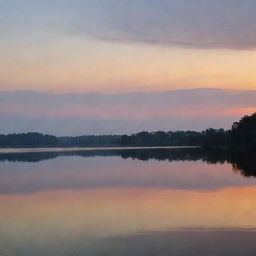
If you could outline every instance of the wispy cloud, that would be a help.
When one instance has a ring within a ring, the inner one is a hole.
[[[256,48],[256,18],[255,14],[256,8],[256,2],[252,0],[217,0],[213,1],[209,0],[167,0],[163,1],[147,0],[110,0],[108,1],[94,1],[89,5],[87,1],[79,11],[78,19],[76,25],[73,29],[77,33],[86,33],[104,40],[113,40],[139,42],[154,44],[171,45],[176,45],[184,47],[203,48],[224,48],[241,49]]]
[[[56,29],[62,32],[91,36],[103,40],[113,40],[133,42],[140,42],[152,44],[171,45],[176,45],[184,47],[203,48],[215,48],[248,49],[256,47],[256,2],[252,0],[168,0],[161,1],[151,0],[76,0],[70,1],[66,0],[60,1],[53,0],[37,1],[22,1],[14,0],[2,2],[0,13],[1,17],[0,30],[6,33],[10,30],[14,30],[18,33],[35,32]]]

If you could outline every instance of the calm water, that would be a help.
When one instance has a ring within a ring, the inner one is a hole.
[[[256,199],[255,158],[246,159],[223,152],[204,152],[200,149],[158,149],[94,150],[80,151],[39,152],[1,152],[0,157],[0,256],[7,256],[91,256],[111,255],[138,256],[186,255],[193,256],[234,256],[239,255],[248,256],[256,254]]]

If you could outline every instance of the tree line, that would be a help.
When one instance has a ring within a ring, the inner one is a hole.
[[[222,129],[212,129],[212,128],[201,132],[191,131],[170,131],[166,132],[160,131],[150,133],[145,131],[135,134],[129,136],[124,134],[121,138],[120,144],[123,146],[196,146],[213,147],[217,147],[227,145],[229,134],[229,132]]]
[[[214,128],[207,129],[201,132],[191,131],[176,131],[162,132],[164,131],[152,132],[150,133],[145,131],[135,134],[130,135],[125,135],[121,136],[120,144],[123,146],[201,146],[205,148],[216,148],[223,147],[238,148],[242,149],[245,148],[256,149],[256,113],[249,116],[247,115],[242,117],[240,121],[233,123],[232,127],[228,130],[220,129],[212,129]]]
[[[44,147],[42,146],[49,147],[54,147],[59,145],[59,142],[57,137],[50,135],[45,135],[38,133],[29,133],[12,134],[4,135],[0,135],[0,146],[3,147]]]
[[[106,147],[115,146],[120,146],[124,147],[131,146],[180,146],[201,146],[207,148],[229,147],[236,148],[255,148],[256,144],[256,113],[250,116],[245,116],[239,121],[233,124],[230,130],[218,129],[214,129],[210,128],[200,132],[196,131],[173,131],[163,132],[165,131],[149,132],[145,131],[130,135],[101,135],[97,136],[93,135],[70,137],[58,137],[50,135],[44,135],[40,133],[26,133],[16,134],[0,135],[0,146],[3,147],[69,147],[97,147],[102,146]]]

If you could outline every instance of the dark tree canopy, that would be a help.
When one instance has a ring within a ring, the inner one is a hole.
[[[202,132],[190,131],[178,131],[172,132],[174,131],[165,132],[161,131],[149,133],[150,132],[142,132],[128,136],[129,135],[122,135],[120,143],[123,146],[195,146],[212,147],[216,147],[223,146],[227,145],[229,137],[229,131],[225,131],[224,129],[208,129]]]
[[[57,137],[50,135],[45,135],[38,133],[23,133],[19,134],[16,134],[0,135],[0,146],[5,147],[29,147],[46,146],[50,146],[55,147],[53,146],[58,146],[58,141]]]
[[[233,147],[248,148],[255,148],[256,146],[256,113],[252,114],[254,115],[248,116],[244,116],[239,122],[235,122],[232,127],[231,132],[231,144]]]
[[[69,137],[60,137],[58,138],[60,146],[65,147],[95,147],[99,146],[106,147],[115,146],[119,146],[120,144],[120,136],[118,135],[97,135],[99,136],[91,135],[83,135],[85,136]]]

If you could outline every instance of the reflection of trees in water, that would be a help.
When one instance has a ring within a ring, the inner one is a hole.
[[[28,162],[37,162],[63,156],[72,156],[91,157],[95,157],[99,156],[103,157],[110,156],[118,156],[124,159],[130,158],[139,160],[144,161],[152,160],[165,161],[165,160],[172,161],[193,161],[202,160],[211,163],[225,162],[225,158],[222,154],[222,157],[216,157],[214,152],[209,151],[206,155],[206,151],[199,148],[166,149],[135,149],[105,150],[67,151],[63,152],[48,152],[14,153],[8,153],[0,154],[0,161],[10,161],[17,162],[15,161]]]
[[[48,160],[63,156],[97,157],[98,156],[104,157],[111,156],[118,156],[124,159],[135,159],[143,161],[155,160],[162,161],[196,161],[200,160],[210,164],[225,163],[231,163],[235,171],[239,171],[242,175],[250,177],[251,176],[256,176],[256,151],[250,150],[239,150],[233,151],[228,149],[206,150],[199,148],[186,148],[166,149],[136,149],[106,150],[71,151],[61,152],[14,153],[8,153],[0,154],[0,161],[11,161],[15,162],[19,161],[24,162],[37,162],[45,160]]]
[[[1,153],[0,156],[0,161],[19,162],[39,162],[45,160],[49,160],[55,158],[59,156],[58,152],[35,152],[33,153]]]
[[[243,149],[239,149],[241,150],[237,150],[230,153],[230,157],[229,161],[232,165],[234,170],[237,171],[238,171],[243,175],[247,177],[256,177],[256,152],[255,150]]]

